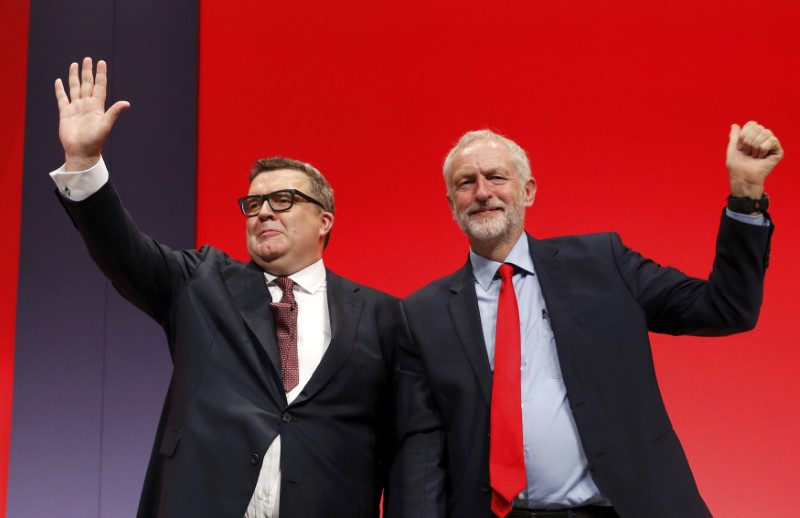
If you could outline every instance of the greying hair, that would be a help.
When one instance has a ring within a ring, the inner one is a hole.
[[[452,190],[448,176],[452,173],[451,169],[453,160],[456,154],[475,141],[484,140],[492,140],[502,143],[509,151],[512,162],[523,184],[531,178],[530,162],[525,152],[518,144],[504,136],[486,128],[480,130],[470,131],[464,134],[446,156],[443,166],[443,172],[448,191]]]
[[[257,160],[253,165],[249,177],[250,183],[260,174],[266,172],[285,169],[298,171],[306,175],[310,182],[311,188],[311,192],[307,193],[321,203],[325,211],[334,213],[334,196],[332,187],[320,172],[311,164],[284,157],[276,156]]]

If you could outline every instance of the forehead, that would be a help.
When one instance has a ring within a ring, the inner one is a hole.
[[[453,174],[466,173],[472,173],[503,169],[512,172],[514,168],[509,150],[503,143],[492,139],[483,139],[470,143],[455,154],[452,163],[451,170]]]
[[[256,176],[251,183],[249,189],[249,194],[265,194],[279,190],[295,188],[305,192],[310,188],[310,181],[308,177],[305,173],[291,169],[278,169],[280,170],[266,171],[261,173]]]

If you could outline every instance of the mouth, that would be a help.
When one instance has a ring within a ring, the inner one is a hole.
[[[281,232],[275,229],[267,228],[266,229],[262,229],[257,233],[257,237],[260,238],[266,238],[278,235],[282,234],[281,233]]]
[[[504,207],[478,207],[480,208],[475,208],[468,211],[468,214],[470,217],[473,216],[483,217],[490,216],[505,210]]]

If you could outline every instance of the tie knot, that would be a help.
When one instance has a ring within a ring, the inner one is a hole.
[[[513,276],[514,270],[514,266],[509,263],[504,263],[498,268],[498,272],[502,280],[505,281],[510,280]]]
[[[290,278],[286,277],[276,277],[273,282],[282,290],[283,294],[281,302],[294,302],[293,290],[294,282]]]
[[[286,277],[276,277],[273,282],[281,288],[284,292],[288,290],[292,290],[294,283],[290,278]]]

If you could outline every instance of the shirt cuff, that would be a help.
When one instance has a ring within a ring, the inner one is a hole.
[[[752,215],[733,212],[726,208],[726,212],[727,216],[735,220],[745,223],[758,226],[769,226],[770,224],[769,220],[764,217],[763,214]]]
[[[72,172],[66,172],[64,165],[49,174],[55,183],[61,195],[73,201],[80,201],[84,200],[96,192],[107,183],[109,176],[107,169],[101,156],[97,164],[90,168],[84,171]]]

